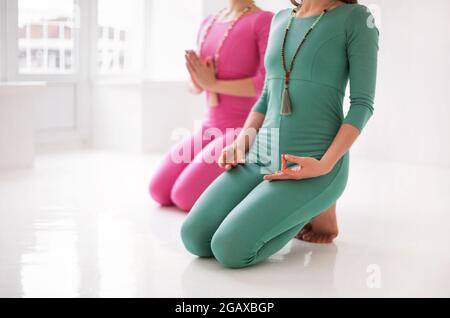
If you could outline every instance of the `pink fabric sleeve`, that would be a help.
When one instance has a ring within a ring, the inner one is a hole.
[[[258,45],[260,65],[256,74],[252,79],[258,97],[261,93],[264,85],[265,79],[265,68],[264,61],[268,40],[273,13],[265,11],[261,13],[259,17],[256,19],[253,27],[256,38]]]

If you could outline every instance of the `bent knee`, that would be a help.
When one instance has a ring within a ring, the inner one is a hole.
[[[192,208],[197,198],[195,196],[192,192],[189,186],[185,183],[175,183],[175,184],[171,192],[170,197],[171,201],[180,209],[186,212],[189,212]]]
[[[196,223],[195,220],[191,220],[188,216],[188,218],[183,224],[181,228],[181,238],[184,245],[187,250],[194,255],[201,257],[209,257],[213,256],[211,249],[210,243],[211,239],[205,232],[201,225]]]
[[[251,259],[245,257],[239,247],[239,241],[236,237],[229,235],[224,234],[217,232],[213,237],[211,242],[211,246],[212,252],[217,261],[226,267],[236,269],[246,267],[250,265]]]
[[[165,184],[156,178],[153,178],[150,183],[148,188],[150,196],[157,202],[161,205],[164,206],[168,206],[173,205],[173,203],[171,199],[170,190],[166,189],[167,187],[163,185]]]

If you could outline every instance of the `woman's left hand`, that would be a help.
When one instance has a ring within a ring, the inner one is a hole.
[[[267,175],[263,178],[268,181],[287,180],[299,180],[318,177],[328,174],[332,169],[333,167],[321,161],[314,158],[308,157],[301,157],[290,155],[282,155],[282,170],[271,175]],[[286,166],[288,162],[298,164],[291,169]]]
[[[205,90],[212,92],[214,85],[216,82],[216,72],[214,62],[212,58],[207,58],[206,62],[202,62],[199,57],[196,53],[191,51],[186,54],[186,64],[189,71],[195,83]]]

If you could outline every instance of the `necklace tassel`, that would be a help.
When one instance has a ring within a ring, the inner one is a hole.
[[[328,9],[324,10],[320,16],[319,15],[304,36],[302,40],[295,51],[291,62],[289,66],[287,65],[286,60],[285,49],[289,31],[290,31],[292,23],[296,16],[297,12],[303,4],[301,2],[297,9],[293,10],[290,17],[286,28],[284,37],[281,49],[281,53],[282,65],[284,71],[285,77],[285,85],[281,100],[281,115],[287,116],[291,115],[292,111],[291,102],[288,89],[290,76],[293,70],[294,64],[299,53],[309,35],[313,30],[319,22],[324,15],[328,12]],[[332,4],[329,8],[336,3],[336,0],[332,0]]]
[[[290,99],[288,87],[286,86],[284,89],[282,96],[281,107],[281,115],[288,116],[292,114],[291,100]]]

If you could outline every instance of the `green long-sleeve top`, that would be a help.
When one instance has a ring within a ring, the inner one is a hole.
[[[376,80],[379,31],[375,26],[373,17],[367,7],[357,4],[346,4],[330,11],[323,17],[308,37],[296,60],[290,79],[289,90],[292,106],[292,114],[288,116],[280,115],[281,99],[284,86],[284,73],[282,65],[281,50],[286,27],[292,10],[288,9],[281,11],[273,18],[265,60],[266,72],[266,80],[262,95],[252,110],[266,114],[263,126],[258,135],[258,146],[263,148],[266,143],[260,141],[271,135],[270,128],[278,128],[279,138],[279,152],[321,158],[328,148],[343,123],[351,124],[362,131],[373,112],[373,108]],[[286,43],[286,59],[288,66],[300,41],[317,17],[294,18]],[[343,111],[343,102],[348,81],[350,84],[350,109],[345,117]]]

